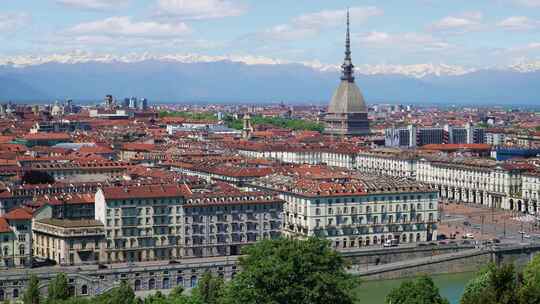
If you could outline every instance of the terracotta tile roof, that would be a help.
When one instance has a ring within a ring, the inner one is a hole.
[[[0,143],[4,144],[7,143],[11,142],[11,141],[16,138],[13,136],[2,136],[4,135],[0,136]]]
[[[27,140],[67,140],[71,139],[70,135],[66,133],[32,133],[24,136],[23,138]]]
[[[120,199],[143,198],[165,198],[178,197],[188,195],[192,193],[188,186],[181,184],[170,184],[168,185],[152,185],[136,186],[116,187],[112,187],[102,188],[103,192],[106,199]]]
[[[122,147],[123,150],[132,151],[141,151],[150,152],[156,149],[156,147],[154,144],[136,143],[125,143]]]
[[[31,220],[32,218],[32,213],[30,209],[28,208],[23,207],[19,207],[10,211],[6,214],[3,216],[8,220]]]
[[[47,225],[56,226],[62,228],[82,228],[95,227],[99,227],[103,228],[104,225],[100,221],[91,219],[81,219],[77,220],[63,219],[54,219],[50,218],[52,219],[41,219],[36,221]]]
[[[80,154],[81,153],[86,153],[103,154],[107,154],[115,152],[111,149],[107,147],[99,146],[84,146],[79,149]]]
[[[0,218],[0,233],[12,232],[12,231],[9,224],[5,218],[1,217]]]

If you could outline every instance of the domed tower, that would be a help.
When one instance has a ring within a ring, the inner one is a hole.
[[[354,73],[354,66],[352,63],[350,45],[349,13],[347,10],[347,21],[346,44],[345,57],[344,62],[341,67],[342,71],[341,82],[334,94],[330,103],[325,119],[326,126],[324,132],[325,134],[345,136],[364,136],[369,134],[368,110],[361,92],[355,82]]]

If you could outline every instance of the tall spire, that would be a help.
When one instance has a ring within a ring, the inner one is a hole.
[[[347,29],[346,34],[345,53],[345,57],[344,62],[341,67],[342,69],[342,73],[341,80],[346,80],[350,82],[354,82],[354,65],[352,64],[350,44],[350,18],[349,9],[347,9]]]

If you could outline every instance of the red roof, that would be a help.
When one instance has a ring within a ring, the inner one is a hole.
[[[184,185],[172,184],[167,185],[151,185],[137,186],[117,187],[113,187],[103,188],[103,192],[106,199],[120,199],[143,198],[159,198],[178,197],[187,195],[192,193],[188,186]]]
[[[10,220],[31,220],[32,218],[32,213],[29,209],[22,207],[20,207],[12,210],[6,214],[4,216],[5,219]]]
[[[79,149],[80,154],[81,153],[106,153],[106,154],[115,152],[113,150],[107,147],[99,146],[84,146]]]
[[[33,134],[28,134],[24,136],[24,139],[29,140],[67,140],[71,139],[70,135],[66,133],[31,133]]]
[[[136,143],[125,143],[122,148],[123,150],[132,151],[143,151],[150,152],[155,149],[155,145],[154,144]]]
[[[5,218],[1,217],[0,218],[0,233],[11,232],[11,228],[10,228],[9,224]]]

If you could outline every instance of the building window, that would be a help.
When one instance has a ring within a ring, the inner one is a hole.
[[[25,255],[25,247],[24,245],[20,245],[19,248],[19,255]]]
[[[81,294],[83,295],[87,295],[88,293],[88,289],[87,285],[82,285],[81,290]]]
[[[19,290],[17,289],[13,289],[13,298],[18,298],[19,296]]]
[[[156,279],[152,278],[148,281],[148,289],[150,290],[155,289],[155,280]]]

